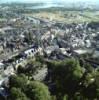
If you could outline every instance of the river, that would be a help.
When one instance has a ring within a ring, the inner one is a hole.
[[[51,3],[46,3],[44,4],[35,6],[29,7],[26,8],[31,9],[41,9],[54,7],[65,7],[65,6],[61,4],[57,4],[53,3],[55,4]]]

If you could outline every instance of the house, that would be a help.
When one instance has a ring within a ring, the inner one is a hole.
[[[95,50],[93,56],[94,57],[99,57],[99,50]]]
[[[57,49],[58,49],[60,48],[56,45],[57,46],[49,46],[44,49],[44,52],[48,55],[46,56],[50,56],[51,53]]]
[[[75,49],[77,50],[73,50],[72,54],[75,56],[83,55],[84,54],[89,53],[89,54],[93,52],[93,50],[89,49]]]
[[[91,41],[89,40],[85,40],[85,43],[86,47],[91,47]]]
[[[1,73],[4,69],[4,64],[0,62],[0,71]]]
[[[0,53],[4,52],[3,51],[3,47],[4,46],[0,45]]]
[[[35,50],[32,48],[27,50],[23,53],[25,53],[27,57],[31,57],[35,55],[34,54]]]
[[[77,49],[79,50],[74,50],[74,54],[75,54],[79,55],[84,54],[88,52],[85,50]]]
[[[24,54],[28,57],[33,57],[38,51],[38,46],[35,45],[29,48],[29,49],[24,51]]]

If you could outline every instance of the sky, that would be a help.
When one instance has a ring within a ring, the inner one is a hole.
[[[5,2],[22,2],[31,3],[38,2],[36,3],[41,2],[45,2],[50,3],[48,2],[52,3],[59,2],[63,3],[72,2],[86,2],[99,3],[99,0],[0,0],[0,3]]]

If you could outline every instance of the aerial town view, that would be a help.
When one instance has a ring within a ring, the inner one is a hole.
[[[99,0],[0,0],[0,100],[99,100]]]

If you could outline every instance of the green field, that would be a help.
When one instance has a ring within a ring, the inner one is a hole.
[[[92,22],[93,21],[98,22],[99,20],[99,11],[86,11],[88,10],[82,11],[74,11],[60,10],[43,10],[39,11],[35,11],[31,13],[26,13],[23,15],[34,17],[48,19],[48,20],[61,22],[68,23],[74,23],[72,22],[76,23],[87,22]]]

